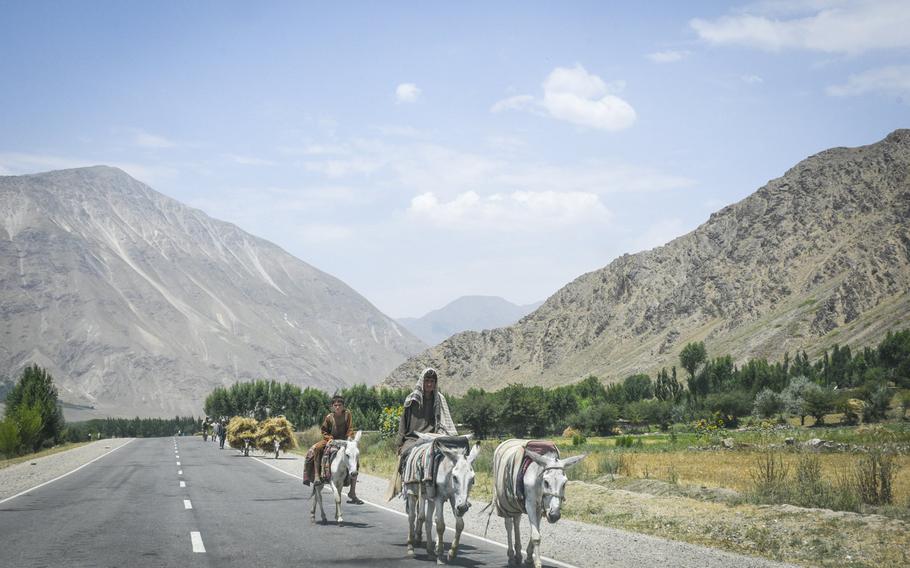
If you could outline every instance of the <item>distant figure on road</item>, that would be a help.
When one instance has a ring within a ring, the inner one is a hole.
[[[218,429],[218,433],[219,445],[220,449],[223,449],[227,433],[227,431],[224,418],[217,423]]]
[[[457,437],[457,431],[451,416],[446,399],[438,389],[438,375],[435,369],[427,368],[421,374],[414,389],[404,400],[404,409],[400,417],[397,442],[398,452],[398,462],[395,475],[391,481],[386,495],[388,501],[401,491],[402,466],[406,461],[406,456],[420,440],[417,433],[438,433]]]
[[[320,473],[322,458],[325,448],[333,439],[344,440],[353,440],[354,432],[352,413],[345,408],[344,397],[336,394],[332,399],[332,412],[326,415],[321,425],[321,431],[323,438],[311,447],[305,456],[303,482],[306,486],[317,480]],[[364,504],[356,495],[356,483],[357,477],[355,473],[350,479],[349,503]]]

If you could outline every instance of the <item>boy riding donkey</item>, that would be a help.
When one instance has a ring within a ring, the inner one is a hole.
[[[308,485],[317,480],[317,468],[321,467],[322,458],[325,448],[333,439],[344,440],[353,439],[354,433],[352,414],[345,406],[343,396],[335,394],[332,399],[332,412],[326,415],[321,425],[321,431],[323,438],[311,447],[305,457],[303,480],[304,485]],[[358,504],[363,504],[362,500],[357,497],[356,492],[357,473],[350,477],[349,503]]]

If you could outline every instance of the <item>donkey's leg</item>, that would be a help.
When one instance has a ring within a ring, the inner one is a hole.
[[[416,511],[417,507],[417,500],[416,496],[410,493],[406,493],[407,497],[408,525],[407,556],[414,556],[414,547],[417,536],[417,515]],[[408,491],[406,487],[403,491]]]
[[[516,566],[520,565],[522,561],[520,526],[521,515],[513,516],[514,544],[514,558]]]
[[[456,516],[456,520],[455,535],[453,540],[449,551],[448,556],[449,561],[454,560],[457,554],[458,549],[460,542],[460,537],[464,527],[464,520],[463,516]]]
[[[510,566],[513,565],[514,550],[513,547],[513,518],[510,516],[505,516],[504,519],[505,526],[505,530],[507,535],[507,549],[508,563]]]
[[[325,523],[327,522],[327,518],[324,509],[322,490],[324,484],[320,483],[317,490],[318,500],[321,517],[322,522]]]
[[[338,481],[333,480],[330,484],[332,491],[335,504],[335,519],[337,524],[340,525],[343,523],[341,503],[342,499],[341,495],[342,491],[340,487],[344,480]]]
[[[425,520],[424,525],[426,536],[426,550],[428,555],[432,556],[435,552],[435,547],[434,538],[432,533],[435,507],[435,500],[426,496],[424,491],[422,498],[424,505],[421,509],[424,513]]]
[[[415,546],[419,546],[423,541],[423,532],[426,521],[426,509],[425,496],[421,486],[418,484],[414,486],[416,491],[415,502],[416,514],[415,533],[416,535]]]
[[[435,516],[437,540],[435,551],[436,549],[437,564],[443,564],[444,554],[444,534],[445,530],[444,507],[445,502],[435,497],[432,501],[433,501],[435,509]]]
[[[535,506],[527,509],[531,532],[528,545],[526,563],[529,564],[533,562],[534,568],[541,568],[540,549],[540,532],[539,527],[540,523],[541,513]]]
[[[311,511],[310,518],[311,522],[315,522],[315,512],[317,504],[318,497],[317,496],[317,489],[318,485],[313,484],[311,491]]]

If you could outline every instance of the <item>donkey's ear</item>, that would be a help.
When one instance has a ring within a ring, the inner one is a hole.
[[[538,464],[545,467],[549,465],[551,461],[537,453],[531,450],[526,449],[525,454]]]
[[[567,458],[567,459],[563,460],[563,465],[567,468],[572,466],[576,464],[585,458],[588,454],[582,454]]]
[[[362,430],[358,430],[355,435],[353,439],[353,441],[355,444],[359,443],[360,440],[362,435]]]
[[[467,457],[468,464],[473,466],[473,462],[475,461],[478,456],[480,452],[480,444],[478,443],[472,447],[471,451]]]
[[[469,440],[473,437],[473,433],[466,433],[468,434],[464,434],[460,437],[466,438],[465,439]]]

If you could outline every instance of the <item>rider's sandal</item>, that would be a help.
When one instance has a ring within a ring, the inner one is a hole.
[[[364,501],[355,496],[349,496],[348,504],[364,504]]]

